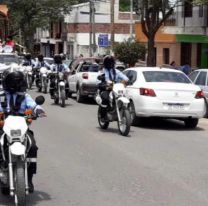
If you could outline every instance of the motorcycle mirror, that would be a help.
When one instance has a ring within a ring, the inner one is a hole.
[[[36,104],[38,105],[42,105],[45,101],[45,100],[44,96],[40,96],[42,95],[38,96],[37,96],[35,100]]]

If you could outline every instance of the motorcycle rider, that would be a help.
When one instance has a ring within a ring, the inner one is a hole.
[[[100,91],[100,95],[102,100],[101,109],[101,119],[102,117],[103,121],[107,121],[107,108],[109,104],[109,96],[111,89],[112,91],[112,86],[109,87],[108,82],[118,83],[119,82],[126,84],[128,81],[129,80],[127,76],[125,75],[120,71],[116,69],[115,68],[115,59],[113,56],[109,55],[108,55],[104,57],[103,64],[103,70],[101,75],[99,79],[101,80],[98,83],[98,87]]]
[[[60,72],[64,74],[64,78],[66,81],[68,76],[69,74],[69,70],[70,72],[69,68],[66,67],[62,62],[63,58],[62,57],[60,54],[55,54],[54,57],[54,63],[51,67],[51,71],[54,72]],[[55,85],[56,87],[55,83],[55,79],[54,75],[51,75],[50,78],[50,91],[51,99],[54,99],[54,95]],[[66,82],[66,88],[65,86],[66,92],[66,97],[68,97],[68,83]]]
[[[22,66],[31,66],[33,68],[34,67],[36,63],[35,62],[32,58],[31,54],[30,53],[26,53],[24,56],[24,60],[23,61]]]
[[[23,115],[25,110],[28,109],[32,109],[35,116],[41,117],[45,116],[45,113],[43,109],[38,105],[36,103],[31,97],[30,95],[26,93],[26,89],[27,85],[25,80],[24,75],[21,71],[8,71],[4,73],[3,78],[3,88],[4,92],[1,97],[0,108],[0,112],[2,112],[6,115],[10,114],[15,115]],[[28,167],[28,179],[29,191],[31,194],[34,190],[33,181],[32,183],[33,174],[36,174],[36,164],[37,152],[38,148],[34,137],[33,131],[29,130],[28,129],[28,134],[30,137],[32,144],[27,157],[31,159],[30,163]],[[0,129],[0,133],[2,134],[3,133],[2,129]]]
[[[37,61],[34,68],[38,68],[45,67],[50,70],[50,64],[48,63],[44,60],[44,56],[41,54],[39,54],[37,58],[39,59]]]

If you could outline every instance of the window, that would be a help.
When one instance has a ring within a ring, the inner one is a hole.
[[[163,48],[163,60],[164,64],[169,64],[169,60],[170,54],[169,48]]]
[[[196,78],[197,74],[198,76],[199,71],[195,71],[193,72],[189,75],[189,78],[194,82]]]
[[[192,17],[193,13],[193,3],[192,5],[193,1],[194,0],[186,0],[184,6],[184,13],[185,17]]]
[[[206,78],[206,74],[208,73],[204,72],[200,72],[200,73],[197,78],[195,84],[205,86]]]
[[[187,78],[185,74],[176,72],[156,71],[144,71],[143,74],[146,81],[147,82],[163,82],[186,83],[191,83],[191,81]]]
[[[203,17],[203,5],[199,5],[199,17]]]

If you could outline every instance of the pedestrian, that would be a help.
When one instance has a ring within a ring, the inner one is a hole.
[[[188,63],[187,61],[186,63],[179,69],[187,75],[189,75],[191,72],[191,68]]]
[[[171,68],[176,69],[178,69],[176,65],[176,62],[174,61],[173,60],[170,64]]]

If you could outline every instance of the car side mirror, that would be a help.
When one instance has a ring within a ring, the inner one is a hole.
[[[44,96],[40,95],[41,96],[37,96],[35,100],[35,101],[37,105],[41,105],[44,104],[45,100]]]

